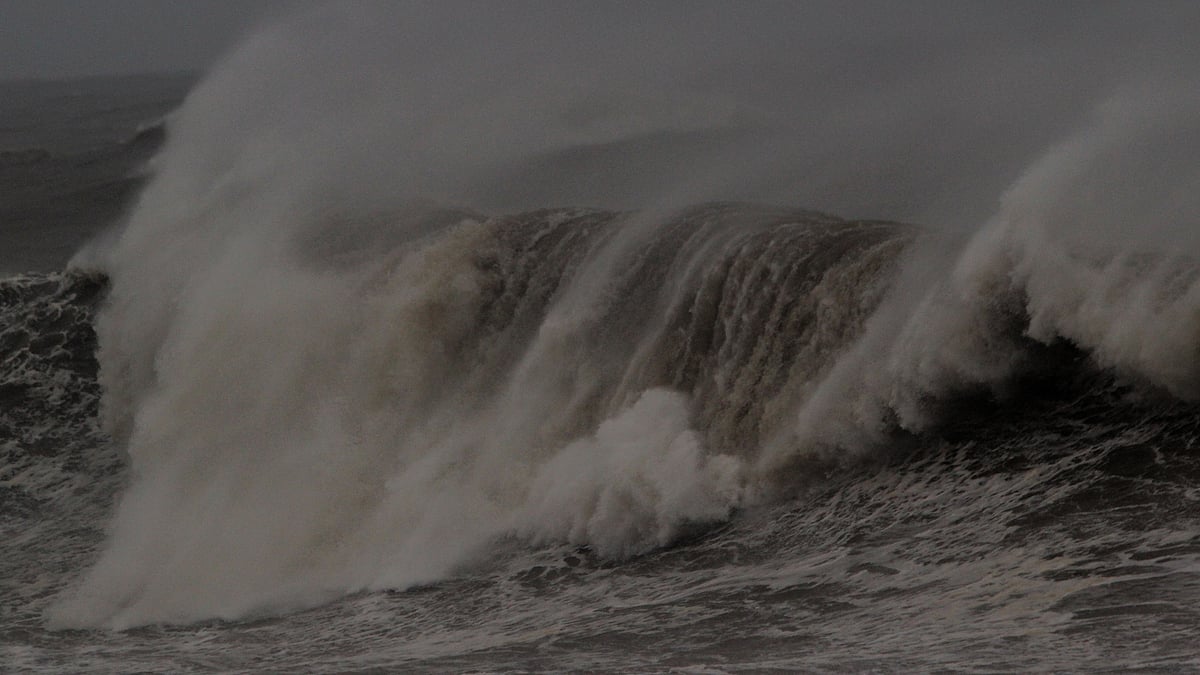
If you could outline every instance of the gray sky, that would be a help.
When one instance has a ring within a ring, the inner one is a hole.
[[[242,161],[243,149],[280,139],[279,157],[324,157],[325,163],[289,162],[332,174],[295,177],[294,183],[329,184],[363,202],[370,186],[390,200],[399,186],[452,203],[502,211],[553,204],[637,206],[664,195],[694,201],[709,196],[799,204],[856,217],[887,217],[927,223],[975,223],[993,212],[998,198],[1047,149],[1078,132],[1110,101],[1133,101],[1162,113],[1129,112],[1152,120],[1164,148],[1184,147],[1171,166],[1191,176],[1198,103],[1178,97],[1200,90],[1200,1],[802,1],[682,0],[662,2],[490,1],[320,3],[310,12],[295,12],[300,0],[0,0],[0,78],[185,70],[209,70],[175,130],[191,162],[229,168]],[[208,67],[237,42],[243,45],[216,68]],[[251,30],[285,13],[292,16],[261,32]]]
[[[454,18],[439,28],[442,35],[453,35],[472,22],[472,15],[489,15],[487,29],[499,35],[532,26],[552,34],[557,19],[567,23],[587,17],[583,30],[601,35],[625,23],[624,29],[657,22],[668,34],[643,34],[642,44],[685,41],[700,36],[701,43],[693,46],[702,51],[710,39],[720,47],[735,42],[755,53],[764,50],[764,38],[780,41],[777,47],[800,54],[813,42],[824,43],[828,53],[855,56],[841,66],[853,71],[929,66],[927,57],[896,60],[896,56],[920,56],[920,52],[975,49],[974,45],[1015,53],[1034,43],[1061,45],[1068,51],[1083,48],[1102,58],[1138,60],[1149,50],[1170,49],[1179,41],[1191,41],[1200,3],[1182,2],[935,2],[743,2],[587,3],[570,1],[535,5],[512,2],[467,2],[455,4],[388,1],[376,4],[407,18],[443,14]],[[0,79],[58,77],[204,69],[255,28],[314,0],[0,0]],[[369,5],[368,0],[358,0],[347,5]],[[901,42],[910,53],[897,54]],[[706,22],[710,30],[697,32]]]
[[[204,69],[250,28],[301,3],[295,0],[0,0],[0,79],[72,77],[77,76]]]

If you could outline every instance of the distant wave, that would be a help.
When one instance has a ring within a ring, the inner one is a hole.
[[[141,123],[133,134],[125,141],[123,145],[146,148],[151,151],[157,150],[165,140],[167,127],[170,119],[169,115]]]

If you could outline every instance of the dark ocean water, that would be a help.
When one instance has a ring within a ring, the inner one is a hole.
[[[12,81],[0,83],[0,232],[0,269],[3,273],[60,270],[87,239],[118,218],[141,183],[145,165],[160,144],[163,118],[181,102],[195,75],[80,79],[60,82]]]
[[[1017,220],[996,223],[950,255],[922,227],[847,219],[796,208],[722,202],[640,212],[561,207],[505,215],[450,208],[273,210],[251,161],[237,186],[189,178],[211,158],[186,146],[192,126],[150,166],[167,133],[160,121],[183,100],[187,77],[0,84],[0,581],[0,669],[22,672],[477,671],[1189,672],[1200,668],[1200,437],[1197,260],[1185,251],[1129,253],[1046,242]],[[118,243],[64,272],[72,252],[129,212],[150,171],[159,171]]]

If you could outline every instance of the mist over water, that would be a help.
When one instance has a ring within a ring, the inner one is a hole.
[[[252,38],[218,65],[193,92],[172,131],[172,147],[189,170],[164,170],[163,181],[266,180],[308,197],[307,210],[388,207],[415,199],[495,213],[559,206],[594,206],[619,209],[685,205],[713,198],[792,204],[849,217],[876,218],[973,229],[994,213],[999,195],[1043,152],[1078,129],[1094,109],[1122,91],[1136,99],[1159,99],[1164,92],[1189,90],[1197,50],[1184,33],[1196,10],[1185,3],[1139,14],[1126,6],[985,8],[929,3],[901,9],[865,5],[761,3],[752,11],[701,2],[685,8],[655,3],[631,9],[461,3],[443,7],[359,3],[310,10]]]
[[[47,612],[51,626],[116,628],[284,612],[362,590],[401,589],[446,579],[478,565],[499,541],[576,544],[614,561],[654,550],[883,451],[897,438],[945,425],[957,398],[986,391],[1000,397],[1064,341],[1100,368],[1185,400],[1200,394],[1198,249],[1200,101],[1195,95],[1194,7],[1180,4],[1138,14],[1125,5],[998,8],[934,4],[881,7],[817,4],[597,6],[470,3],[436,7],[359,4],[310,10],[253,37],[211,71],[172,118],[152,177],[121,229],[78,254],[75,268],[102,271],[112,283],[97,322],[104,428],[126,448],[131,476],[98,563]]]

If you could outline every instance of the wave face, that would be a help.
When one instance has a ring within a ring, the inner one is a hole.
[[[687,210],[655,226],[650,244],[633,248],[593,313],[557,314],[574,283],[639,215],[572,209],[481,220],[437,213],[442,230],[370,263],[323,238],[304,240],[300,276],[354,287],[332,305],[304,304],[323,296],[304,286],[301,314],[221,314],[228,343],[209,333],[214,361],[201,378],[192,369],[125,411],[105,410],[111,428],[124,430],[128,457],[107,446],[98,427],[92,313],[105,282],[76,274],[11,278],[1,287],[6,331],[1,337],[9,408],[23,417],[4,419],[5,522],[28,535],[11,542],[4,593],[62,625],[128,625],[281,612],[368,588],[402,588],[443,580],[411,594],[353,596],[317,610],[245,626],[260,638],[302,644],[288,662],[434,669],[527,663],[525,651],[565,615],[578,618],[555,638],[569,646],[557,663],[662,666],[686,644],[704,645],[691,658],[729,658],[763,666],[760,649],[791,664],[880,666],[913,660],[911,636],[878,640],[878,625],[909,614],[936,663],[1003,662],[1017,670],[1044,662],[1044,649],[1076,663],[1105,654],[1130,667],[1146,658],[1144,635],[1155,635],[1154,657],[1175,664],[1192,653],[1189,567],[1200,552],[1189,529],[1200,472],[1194,452],[1200,418],[1195,405],[1140,376],[1123,376],[1065,339],[1034,340],[1021,304],[997,292],[976,308],[972,339],[947,332],[935,350],[947,363],[905,397],[914,369],[879,366],[913,354],[911,332],[962,325],[945,280],[920,295],[921,310],[885,341],[872,342],[905,276],[903,250],[920,244],[909,226],[843,221],[807,212],[717,203]],[[233,632],[211,649],[173,631],[105,638],[119,669],[136,643],[158,655],[146,664],[244,664],[247,634]],[[80,588],[54,601],[52,569],[87,557],[100,538],[109,498],[124,490],[104,555]],[[318,339],[314,307],[355,317],[340,343],[289,356],[275,330]],[[857,388],[845,388],[847,370],[871,344],[886,344]],[[961,653],[950,646],[981,635],[945,623],[986,624],[990,638]],[[817,650],[793,635],[796,625],[847,647]],[[964,361],[954,342],[985,346],[999,361]],[[619,657],[591,651],[596,634],[622,646]],[[841,418],[821,401],[834,393],[853,403]],[[331,624],[343,638],[337,646],[317,639]],[[880,370],[904,375],[877,391]],[[1030,645],[1029,659],[1013,658],[1013,641]],[[828,426],[809,423],[810,409],[822,410]],[[768,377],[786,355],[788,376]],[[754,653],[740,653],[738,639],[754,639]],[[172,442],[147,445],[152,428]],[[660,649],[638,647],[649,633]],[[254,595],[237,581],[251,574]],[[114,287],[104,313],[119,305]]]
[[[93,503],[120,491],[106,541],[91,569],[54,601],[35,599],[52,628],[116,628],[273,615],[319,606],[366,635],[387,634],[388,615],[342,616],[392,597],[360,591],[426,588],[430,604],[404,610],[422,627],[447,619],[464,640],[463,616],[517,602],[477,644],[485,665],[522,665],[505,648],[532,649],[543,592],[561,607],[586,607],[613,584],[637,600],[585,618],[584,636],[611,635],[617,652],[634,643],[613,626],[655,627],[645,598],[713,660],[724,654],[795,653],[798,620],[830,651],[816,669],[855,663],[873,670],[975,618],[993,632],[971,651],[979,663],[994,664],[1011,640],[1096,659],[1068,635],[1082,624],[1098,645],[1138,619],[1137,595],[1193,627],[1196,551],[1194,521],[1200,306],[1197,99],[1170,82],[1115,93],[1075,130],[1012,171],[1002,198],[978,228],[954,232],[761,204],[791,180],[865,208],[879,202],[851,198],[864,166],[822,146],[858,135],[862,118],[797,122],[787,114],[794,94],[710,100],[636,57],[607,45],[632,72],[612,99],[579,89],[573,68],[530,71],[520,44],[483,56],[503,78],[467,58],[381,35],[370,13],[331,20],[324,10],[255,37],[196,88],[170,121],[152,177],[120,231],[78,254],[72,275],[14,282],[17,312],[42,311],[65,298],[81,336],[102,276],[109,283],[95,321],[98,375],[78,363],[78,392],[102,391],[93,443],[105,434],[124,457],[100,454]],[[432,641],[420,658],[379,652],[378,666],[477,668]],[[1105,624],[1102,588],[1120,576],[1122,623]],[[611,208],[545,208],[557,192]],[[936,651],[948,659],[974,637],[953,630]],[[362,35],[342,56],[324,30]],[[1176,628],[1152,624],[1173,655],[1182,653]],[[905,621],[920,629],[879,640],[880,627]],[[446,77],[431,83],[424,67],[444,56]],[[1154,526],[1144,531],[1115,511],[1126,507]],[[759,641],[725,645],[729,625]],[[931,212],[960,185],[910,212]],[[673,665],[643,654],[647,670]],[[706,201],[730,193],[755,201]]]
[[[558,209],[487,220],[442,213],[422,214],[413,231],[439,220],[437,231],[365,258],[317,235],[298,242],[285,267],[257,262],[235,286],[214,294],[208,285],[229,283],[227,268],[187,280],[166,327],[139,325],[147,299],[115,282],[99,324],[106,424],[126,442],[135,480],[122,500],[110,548],[63,616],[115,625],[239,615],[273,606],[301,604],[362,588],[399,588],[443,578],[501,537],[517,534],[538,541],[567,540],[619,558],[669,543],[688,526],[722,520],[741,502],[747,468],[763,438],[778,433],[808,383],[825,371],[877,305],[911,230],[890,224],[850,222],[806,212],[717,203],[653,221],[645,214]]]

